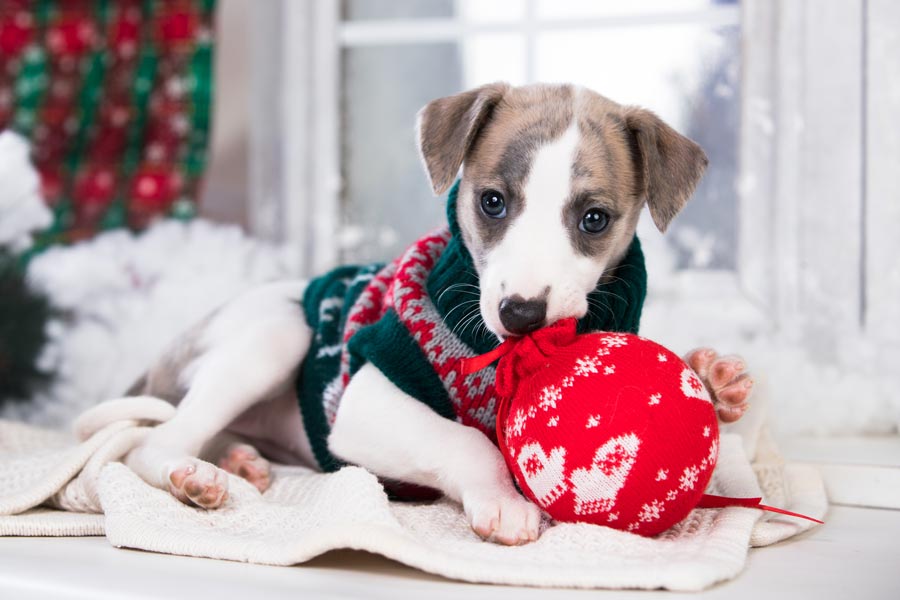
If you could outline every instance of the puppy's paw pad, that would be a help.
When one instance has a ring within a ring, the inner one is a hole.
[[[717,395],[727,386],[735,381],[745,373],[747,367],[745,362],[741,357],[735,356],[725,356],[717,358],[710,366],[708,378],[709,384]]]
[[[207,509],[219,508],[227,498],[227,474],[210,463],[196,459],[188,459],[171,470],[169,475],[170,489],[171,493],[182,502]]]
[[[269,461],[259,455],[255,448],[247,444],[233,444],[219,462],[219,466],[226,471],[243,478],[256,487],[261,493],[269,488],[271,481],[271,466]]]
[[[537,506],[520,496],[486,496],[472,497],[464,501],[465,510],[473,530],[485,540],[506,545],[520,545],[538,539],[541,520],[541,511]]]
[[[713,362],[718,358],[718,354],[712,348],[698,348],[688,353],[683,360],[704,380],[708,377],[709,369]]]

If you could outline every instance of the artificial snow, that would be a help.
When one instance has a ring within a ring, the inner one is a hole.
[[[84,409],[100,401],[116,397],[126,391],[175,337],[228,299],[257,284],[293,276],[299,271],[298,261],[291,259],[298,253],[247,238],[237,226],[223,226],[197,220],[188,224],[166,220],[137,235],[123,230],[105,233],[90,241],[46,251],[31,262],[28,272],[29,283],[49,295],[62,314],[49,323],[50,343],[39,362],[57,374],[55,385],[28,403],[7,403],[0,414],[4,418],[21,418],[37,424],[63,426]]]
[[[4,247],[16,252],[24,250],[31,245],[31,233],[49,226],[52,221],[52,214],[43,202],[40,191],[40,181],[38,173],[29,161],[29,145],[26,139],[14,131],[6,130],[0,133],[0,212],[0,247]]]

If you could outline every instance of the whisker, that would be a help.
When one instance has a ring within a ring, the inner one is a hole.
[[[467,300],[462,302],[455,306],[444,316],[442,320],[446,323],[449,318],[453,312],[461,308],[469,306],[473,304],[479,304],[479,300]]]

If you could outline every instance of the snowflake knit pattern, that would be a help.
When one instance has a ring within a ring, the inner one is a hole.
[[[494,387],[494,367],[461,377],[457,363],[497,348],[499,341],[484,328],[479,314],[457,309],[477,289],[478,278],[459,231],[456,216],[457,181],[448,195],[447,205],[449,227],[428,234],[411,245],[404,255],[388,265],[344,266],[311,281],[301,301],[306,320],[314,332],[313,341],[297,377],[297,391],[305,428],[320,468],[333,472],[344,464],[328,452],[327,441],[342,396],[352,376],[363,364],[372,363],[403,391],[447,418],[479,429],[495,441],[498,401]],[[636,237],[612,279],[599,285],[591,295],[592,311],[577,323],[579,331],[613,331],[636,332],[646,291],[646,274],[639,242]]]
[[[501,406],[497,430],[500,447],[522,492],[556,520],[589,522],[652,537],[684,519],[701,500],[718,458],[719,434],[715,413],[708,391],[694,372],[675,354],[656,343],[636,335],[616,333],[577,335],[574,320],[565,320],[515,342],[497,366],[496,387]]]

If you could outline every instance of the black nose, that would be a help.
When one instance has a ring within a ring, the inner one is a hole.
[[[524,335],[538,329],[544,324],[547,306],[546,299],[537,299],[525,300],[518,296],[513,296],[502,299],[499,305],[499,314],[501,322],[506,330],[515,335]]]

